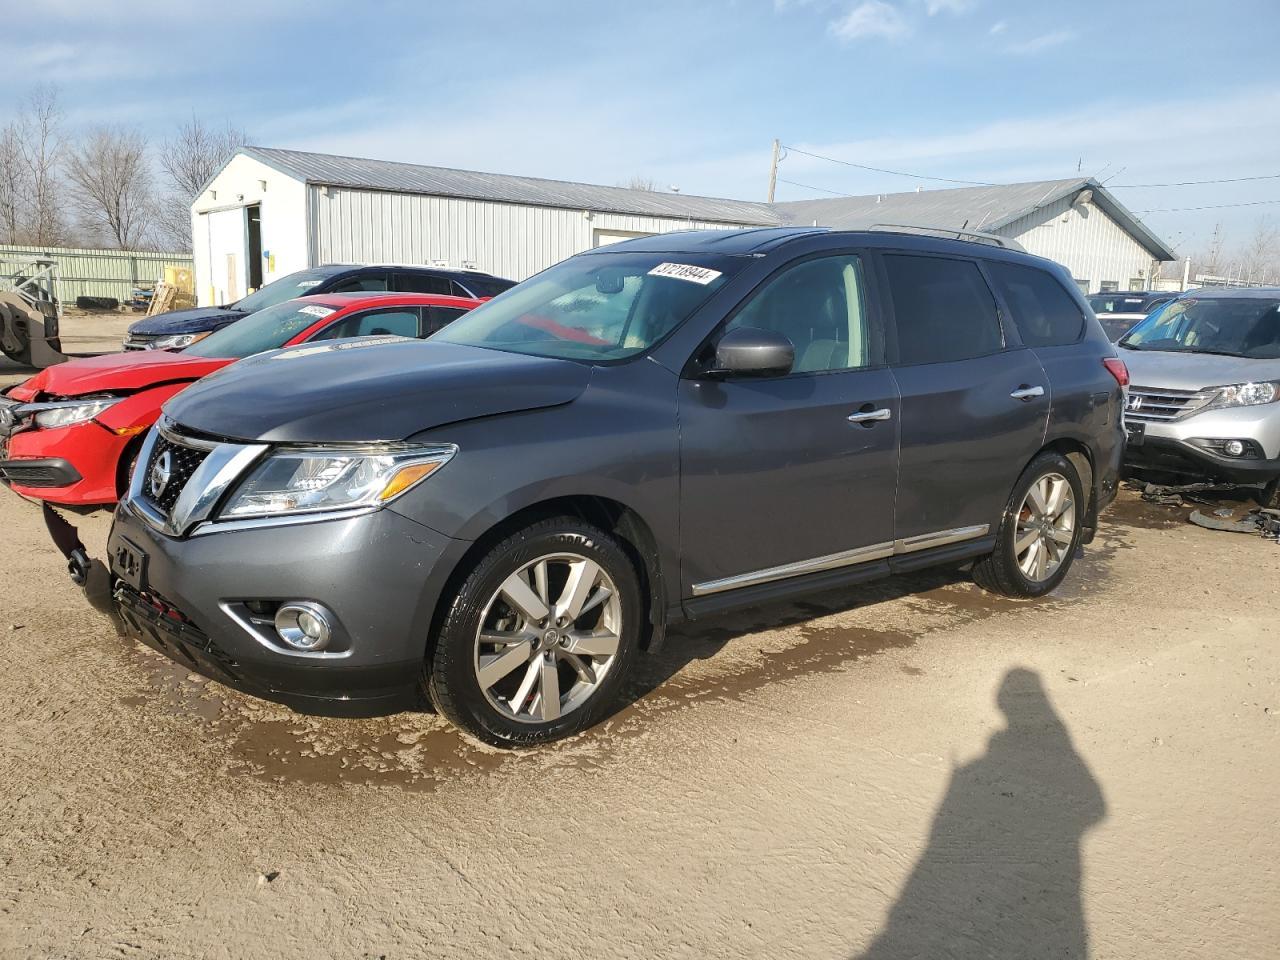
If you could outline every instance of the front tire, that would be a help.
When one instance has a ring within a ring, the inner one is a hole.
[[[1001,519],[994,551],[974,564],[973,577],[984,590],[1010,597],[1028,599],[1043,596],[1057,587],[1068,573],[1082,536],[1081,520],[1085,514],[1087,504],[1077,470],[1064,456],[1046,451],[1037,456],[1025,470],[1015,485]]]
[[[468,733],[489,744],[510,747],[542,743],[569,736],[593,725],[608,712],[630,669],[639,647],[641,602],[637,572],[620,544],[603,530],[575,518],[559,517],[534,524],[500,541],[480,559],[459,588],[442,623],[425,682],[428,695],[440,713]]]

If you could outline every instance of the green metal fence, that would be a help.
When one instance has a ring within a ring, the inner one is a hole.
[[[0,244],[0,260],[10,261],[25,257],[55,260],[59,269],[58,297],[63,304],[73,304],[79,296],[112,297],[124,303],[130,300],[134,287],[141,283],[151,283],[163,279],[165,266],[193,267],[193,259],[190,253],[171,253],[98,249],[46,248]]]

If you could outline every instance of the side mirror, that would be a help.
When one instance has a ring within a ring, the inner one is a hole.
[[[733,377],[770,377],[785,376],[791,372],[795,359],[794,345],[787,337],[777,332],[756,328],[745,327],[730,330],[717,342],[714,364],[704,375],[718,379]]]

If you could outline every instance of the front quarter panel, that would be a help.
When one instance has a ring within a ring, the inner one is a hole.
[[[153,425],[159,417],[162,405],[168,400],[188,387],[194,380],[165,384],[133,394],[105,411],[97,418],[98,422],[108,429],[115,432],[126,431],[133,433],[139,433]]]

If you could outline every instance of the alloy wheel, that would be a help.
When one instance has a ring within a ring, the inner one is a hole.
[[[1051,578],[1067,559],[1074,540],[1076,509],[1070,480],[1058,473],[1046,473],[1037,478],[1030,486],[1019,509],[1014,542],[1014,554],[1021,573],[1033,582],[1043,582]]]
[[[508,576],[491,597],[483,613],[475,642],[474,668],[477,681],[488,702],[507,718],[526,723],[552,722],[582,706],[594,695],[617,658],[622,632],[621,600],[613,580],[598,562],[577,553],[557,553],[536,558]]]

